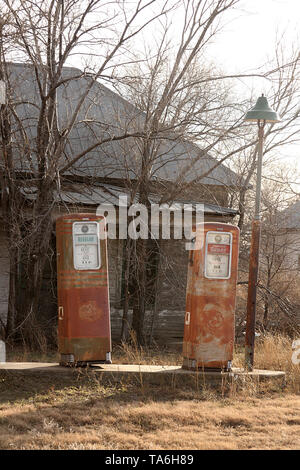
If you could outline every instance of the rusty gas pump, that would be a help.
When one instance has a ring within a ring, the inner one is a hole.
[[[68,214],[58,218],[56,224],[57,250],[57,278],[58,300],[58,347],[61,358],[61,365],[84,365],[88,363],[111,363],[111,338],[108,275],[106,230],[104,217],[88,214]]]
[[[239,230],[236,226],[220,223],[206,222],[196,226],[196,235],[194,239],[195,249],[190,251],[189,260],[186,299],[186,310],[184,324],[183,357],[183,368],[192,370],[205,369],[230,370],[232,365],[234,342],[236,292],[238,265],[239,239]]]

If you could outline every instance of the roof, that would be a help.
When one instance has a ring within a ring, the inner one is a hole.
[[[117,94],[97,81],[91,89],[78,114],[77,120],[70,134],[61,166],[67,164],[71,158],[79,154],[96,142],[100,138],[109,138],[122,135],[125,130],[130,131],[137,130],[144,118],[144,114]],[[111,141],[98,147],[86,155],[67,171],[67,174],[118,179],[130,178],[135,179],[140,169],[141,159],[140,155],[139,142],[135,137],[117,141]],[[173,182],[178,178],[189,181],[204,174],[217,163],[215,159],[205,153],[194,143],[163,138],[155,143],[158,157],[152,169],[152,178]],[[9,65],[11,86],[17,104],[15,109],[18,116],[30,137],[33,149],[35,142],[39,103],[39,95],[33,67],[29,65],[13,63]],[[58,125],[60,133],[68,126],[69,120],[83,93],[90,84],[92,79],[75,68],[65,67],[62,74],[64,79],[73,78],[57,88],[58,114]],[[206,184],[234,186],[238,180],[236,174],[223,164],[219,164],[209,175],[199,179],[199,183]],[[19,168],[23,171],[31,171],[30,162],[24,159],[22,150],[19,155]]]
[[[130,192],[124,188],[108,184],[100,184],[91,186],[79,185],[74,185],[68,190],[56,191],[55,196],[56,202],[73,205],[79,205],[96,206],[109,204],[115,207],[123,205],[125,201],[129,207],[130,204],[139,203],[138,193],[132,202],[130,199]],[[216,205],[203,202],[202,204],[198,202],[192,201],[177,200],[173,202],[172,207],[182,209],[185,204],[189,204],[194,211],[202,212],[203,208],[206,215],[230,216],[234,216],[238,214],[238,211],[233,209],[222,207]],[[35,189],[23,188],[22,192],[26,199],[30,201],[35,199]],[[151,194],[149,198],[151,204],[159,204],[159,196],[155,194]],[[169,205],[165,203],[164,207],[169,207]],[[126,200],[120,198],[128,197]]]

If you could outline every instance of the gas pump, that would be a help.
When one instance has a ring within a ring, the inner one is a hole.
[[[239,244],[239,228],[229,224],[208,222],[196,225],[196,235],[194,239],[195,249],[190,251],[189,260],[186,299],[186,309],[184,325],[183,354],[183,368],[192,370],[203,369],[218,369],[230,370],[232,365],[234,341],[235,321],[235,310]]]
[[[58,348],[61,355],[61,365],[82,365],[90,362],[99,363],[111,363],[111,335],[108,278],[107,247],[105,232],[106,228],[104,217],[88,214],[70,214],[59,217],[56,222],[57,256],[58,321]]]

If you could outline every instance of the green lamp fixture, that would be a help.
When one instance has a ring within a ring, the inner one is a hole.
[[[244,120],[247,121],[256,121],[261,120],[266,122],[267,123],[273,123],[280,122],[280,118],[277,113],[277,112],[272,109],[269,105],[266,97],[262,94],[257,100],[257,101],[254,107],[246,113]]]

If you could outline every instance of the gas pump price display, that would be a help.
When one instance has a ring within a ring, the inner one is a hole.
[[[86,221],[87,222],[73,222],[73,242],[74,264],[74,268],[78,270],[82,270],[99,269],[101,265],[100,260],[99,227],[99,223]]]
[[[232,234],[223,232],[207,232],[206,236],[205,259],[205,270],[204,274],[206,278],[217,279],[229,279],[231,274],[231,263],[232,241]]]

